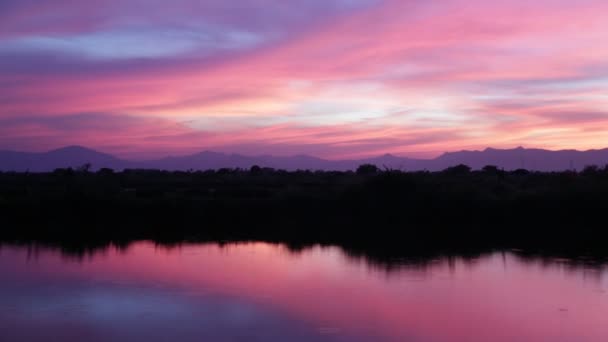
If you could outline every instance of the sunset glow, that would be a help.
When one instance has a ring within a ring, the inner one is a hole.
[[[178,1],[100,0],[96,2],[5,0],[0,3],[0,149],[43,151],[68,145],[84,145],[123,157],[142,158],[191,153],[206,150],[252,154],[294,155],[306,154],[335,159],[391,154],[431,158],[445,151],[523,146],[556,149],[569,148],[588,149],[608,146],[608,3],[604,0],[549,0],[500,2],[475,0],[309,0]]]

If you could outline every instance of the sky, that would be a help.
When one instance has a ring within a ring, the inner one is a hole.
[[[61,0],[1,0],[0,5],[0,150],[44,151],[69,145],[82,145],[120,156],[137,159],[186,154],[206,150],[253,155],[264,154],[284,155],[307,154],[334,160],[388,154],[417,157],[433,157],[449,150],[528,147],[555,149],[587,149],[608,147],[608,2],[604,0],[289,0],[107,0],[85,1]]]

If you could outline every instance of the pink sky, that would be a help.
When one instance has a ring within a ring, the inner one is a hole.
[[[308,154],[329,158],[350,158],[390,153],[409,156],[434,156],[447,150],[526,147],[590,149],[608,147],[608,2],[601,0],[515,0],[501,3],[477,0],[306,0],[176,1],[104,0],[83,4],[66,1],[4,0],[0,5],[0,149],[38,151],[78,144],[126,157],[141,158],[210,150],[251,154]]]

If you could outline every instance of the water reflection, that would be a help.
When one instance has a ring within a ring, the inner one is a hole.
[[[101,248],[57,249],[33,245],[0,247],[0,330],[8,341],[41,341],[53,335],[58,340],[124,341],[137,340],[163,341],[171,339],[189,341],[428,341],[608,341],[608,270],[604,263],[523,255],[520,251],[473,253],[463,256],[434,255],[426,257],[368,258],[360,253],[327,246],[300,248],[262,243],[228,244],[185,244],[167,245],[142,242],[133,244],[114,244]]]

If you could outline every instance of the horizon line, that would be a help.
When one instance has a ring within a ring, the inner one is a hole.
[[[579,152],[581,153],[608,150],[608,146],[603,148],[593,148],[581,150],[575,148],[553,149],[519,146],[511,148],[504,148],[486,147],[483,149],[465,149],[442,152],[435,157],[429,158],[410,157],[406,155],[390,153],[384,153],[354,158],[330,158],[320,157],[310,154],[264,154],[249,154],[245,153],[216,151],[205,149],[198,152],[160,156],[153,158],[126,158],[120,157],[113,153],[90,147],[83,145],[68,145],[43,151],[28,151],[22,150],[0,149],[0,152],[5,152],[31,154],[45,154],[70,149],[79,149],[107,155],[120,160],[127,161],[135,161],[139,162],[154,161],[170,158],[190,157],[198,154],[211,153],[230,156],[252,157],[250,158],[261,157],[286,158],[302,157],[313,158],[320,160],[340,162],[341,161],[354,161],[387,157],[403,158],[413,160],[430,161],[435,160],[445,155],[467,152],[472,153],[478,153],[485,152],[489,150],[499,151],[526,150],[528,151],[533,150],[551,152]],[[424,152],[409,152],[412,153],[426,153]]]

